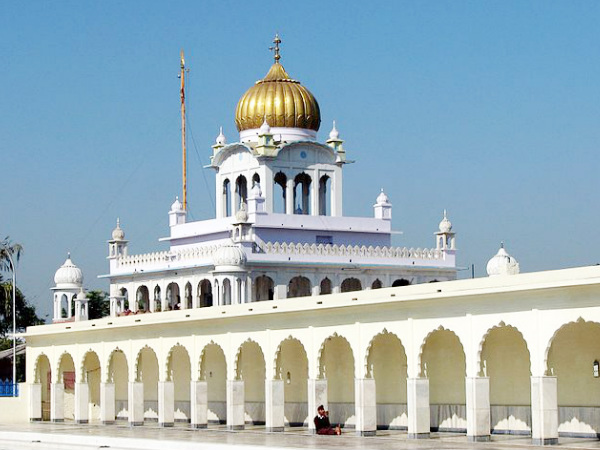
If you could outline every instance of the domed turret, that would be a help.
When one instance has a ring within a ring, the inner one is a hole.
[[[120,226],[120,220],[121,219],[117,218],[117,223],[116,227],[112,232],[112,239],[115,241],[121,241],[125,239],[125,234],[123,230]]]
[[[71,261],[70,252],[64,264],[55,272],[54,280],[57,289],[68,289],[81,288],[83,281],[83,276],[82,271]]]
[[[232,243],[228,243],[218,248],[213,257],[213,263],[215,267],[215,270],[222,271],[234,270],[235,271],[239,270],[246,262],[247,258],[243,250]]]
[[[496,255],[495,255],[488,261],[486,269],[489,276],[504,275],[512,275],[520,273],[520,269],[519,264],[514,257],[508,254],[504,248],[504,243],[501,243],[501,246]]]
[[[236,107],[235,122],[241,138],[245,130],[258,130],[265,121],[272,128],[294,128],[310,130],[315,137],[321,123],[320,109],[317,101],[310,91],[298,81],[291,78],[280,63],[279,47],[280,39],[276,35],[275,42],[275,61],[264,78],[256,82],[240,99]],[[277,130],[273,130],[274,135]]]
[[[452,230],[452,224],[448,218],[447,217],[447,213],[445,209],[442,221],[439,224],[439,231],[442,233],[450,233]]]

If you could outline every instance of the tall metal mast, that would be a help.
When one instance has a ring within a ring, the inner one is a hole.
[[[180,75],[179,75],[181,82],[180,94],[181,102],[181,118],[182,124],[181,128],[182,132],[182,180],[183,188],[182,186],[183,209],[187,211],[187,172],[186,149],[186,123],[185,92],[185,76],[186,70],[183,50],[181,50],[180,58]]]

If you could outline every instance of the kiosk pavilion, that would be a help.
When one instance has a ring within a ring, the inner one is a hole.
[[[243,429],[246,423],[265,424],[268,431],[283,431],[286,426],[306,425],[311,429],[317,404],[325,404],[333,421],[367,436],[382,428],[406,429],[411,438],[428,437],[431,430],[462,431],[472,440],[488,440],[491,433],[528,433],[536,443],[551,444],[562,434],[593,436],[600,430],[598,363],[600,356],[600,266],[519,275],[519,264],[502,248],[488,263],[489,278],[456,281],[455,234],[445,212],[431,249],[392,247],[392,205],[383,191],[377,196],[372,217],[344,217],[342,208],[343,168],[349,162],[335,124],[324,144],[316,139],[321,120],[318,102],[308,89],[288,75],[281,64],[277,37],[274,64],[239,100],[235,115],[240,141],[228,144],[221,131],[212,148],[211,167],[216,171],[216,219],[188,222],[184,203],[176,199],[169,210],[169,250],[132,256],[119,221],[108,243],[110,295],[110,316],[90,321],[81,270],[69,258],[55,275],[53,324],[27,329],[27,419],[110,423],[124,419],[134,426],[151,420],[168,427],[181,420],[198,429],[222,422],[230,429]]]

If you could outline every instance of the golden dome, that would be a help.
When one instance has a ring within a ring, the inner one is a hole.
[[[235,120],[238,131],[259,128],[266,118],[268,124],[272,127],[284,127],[308,129],[318,131],[321,119],[319,106],[314,96],[298,81],[291,79],[277,59],[263,79],[256,82],[240,99],[236,108]]]

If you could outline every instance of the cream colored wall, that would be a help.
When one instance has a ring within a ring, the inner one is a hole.
[[[340,337],[333,337],[324,344],[321,360],[321,367],[324,368],[324,375],[328,382],[328,401],[332,403],[349,403],[354,402],[354,360],[350,346],[344,338]]]
[[[593,378],[593,364],[594,360],[600,361],[600,324],[594,323],[574,323],[566,326],[559,331],[553,341],[548,356],[548,366],[551,373],[558,377],[558,405],[563,406],[600,406],[600,378]]]
[[[174,384],[174,397],[175,401],[190,401],[190,395],[191,367],[189,356],[184,347],[180,346],[175,346],[171,354],[171,358],[169,370]]]
[[[281,377],[284,382],[284,400],[289,403],[300,402],[307,402],[308,361],[305,350],[299,341],[287,339],[281,345],[281,350],[277,362],[277,372]],[[287,377],[288,371],[290,375],[289,384]]]
[[[407,400],[407,388],[406,384],[407,372],[407,360],[404,348],[398,338],[392,334],[381,334],[374,338],[372,343],[367,362],[371,372],[371,376],[376,380],[376,390],[377,404],[406,404]]]
[[[530,404],[530,356],[524,340],[520,332],[512,327],[499,327],[493,329],[488,335],[483,346],[481,357],[484,372],[490,379],[490,405],[496,405],[517,406]]]
[[[265,394],[265,365],[263,353],[258,344],[253,342],[243,343],[238,362],[239,377],[244,381],[245,397],[245,402],[264,402]]]
[[[203,359],[202,358],[201,375],[202,379],[207,380],[208,402],[226,401],[226,382],[227,376],[225,356],[222,349],[214,343],[206,346]]]
[[[145,347],[141,352],[138,364],[138,371],[140,375],[140,381],[142,381],[144,385],[144,401],[158,401],[158,363],[156,355],[153,351]]]
[[[5,424],[12,424],[29,422],[29,390],[26,383],[19,383],[19,397],[4,397],[0,398],[0,423]]]
[[[461,343],[454,332],[447,330],[436,330],[429,336],[423,349],[422,364],[429,379],[430,404],[465,404],[465,382],[466,370],[465,355]]]

